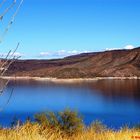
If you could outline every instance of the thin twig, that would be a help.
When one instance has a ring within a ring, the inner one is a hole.
[[[0,95],[2,95],[8,84],[10,80],[9,78],[6,83],[4,85],[0,91]]]
[[[13,23],[17,14],[18,14],[20,7],[21,7],[24,0],[21,0],[15,12],[11,18],[7,26],[2,34],[0,38],[0,43],[2,43],[2,41],[9,29]],[[14,0],[13,4],[14,3],[15,5],[16,1],[17,0]],[[4,17],[0,17],[2,18]],[[1,19],[1,20],[2,20],[3,19]]]
[[[0,9],[6,1],[7,0],[3,0],[0,4]]]
[[[13,9],[11,8],[15,5],[16,1],[17,0],[14,0],[10,6],[6,8],[4,12],[0,15],[0,20],[3,20],[3,17],[7,14],[10,9]]]
[[[4,110],[9,103],[11,99],[13,94],[14,88],[12,88],[12,92],[11,90],[10,95],[7,101],[4,106],[0,108],[0,112]]]

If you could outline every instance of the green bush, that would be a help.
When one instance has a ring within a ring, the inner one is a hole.
[[[38,114],[35,115],[35,121],[39,123],[42,127],[44,129],[48,128],[51,129],[55,130],[59,130],[63,132],[68,135],[72,135],[80,132],[83,130],[84,126],[82,119],[78,114],[77,112],[71,111],[68,109],[62,112],[55,113],[51,112],[42,113]]]

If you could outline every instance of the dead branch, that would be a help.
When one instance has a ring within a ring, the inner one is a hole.
[[[0,9],[6,1],[7,0],[3,0],[0,4]]]
[[[24,0],[21,0],[18,6],[12,16],[8,23],[7,27],[5,29],[2,34],[0,38],[0,42],[1,44],[3,40],[8,31],[13,23],[17,14],[18,14],[20,7],[21,7]],[[16,3],[16,0],[14,0],[12,4],[0,15],[0,21],[2,21],[4,17],[8,12],[8,11],[12,9]]]
[[[15,54],[19,46],[19,42],[16,47],[13,51],[11,49],[5,56],[4,54],[0,56],[0,96],[2,96],[9,82],[9,81],[10,80],[6,79],[3,84],[1,81],[2,81],[2,77],[4,76],[11,65],[13,63],[18,59],[19,59],[20,56],[16,56]],[[15,8],[15,12],[12,15],[7,25],[4,29],[4,30],[0,36],[0,43],[2,42],[6,34],[13,23],[17,14],[18,14],[20,7],[22,6],[23,0],[18,0],[20,1],[18,5],[17,4],[17,8]],[[9,11],[15,7],[17,1],[15,0],[13,0],[13,1],[10,5],[6,7],[2,13],[0,15],[0,22],[2,22]],[[4,110],[4,109],[8,104],[12,96],[13,92],[14,89],[13,88],[8,99],[4,105],[0,109],[0,111]],[[0,2],[0,8],[2,8],[6,2],[8,0],[2,0],[2,2]]]

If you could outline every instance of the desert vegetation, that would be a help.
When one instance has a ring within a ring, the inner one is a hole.
[[[125,126],[119,130],[115,130],[111,129],[108,128],[99,121],[93,121],[93,122],[89,127],[85,126],[82,120],[82,119],[76,112],[68,110],[65,110],[65,111],[57,113],[50,112],[44,113],[42,113],[35,115],[35,119],[33,122],[28,118],[25,123],[21,124],[20,121],[16,121],[11,127],[12,128],[1,128],[0,131],[0,140],[79,140],[126,140],[130,140],[138,138],[140,135],[140,130],[139,126],[132,128],[131,129]]]

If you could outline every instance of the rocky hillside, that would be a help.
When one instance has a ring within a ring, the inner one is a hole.
[[[73,56],[70,56],[62,59],[48,60],[19,60],[13,63],[10,67],[8,73],[7,71],[7,75],[25,76],[42,77],[46,77],[67,78],[83,78],[104,77],[128,77],[135,76],[140,77],[140,47],[132,50],[117,50],[101,52],[93,53],[86,53]]]

